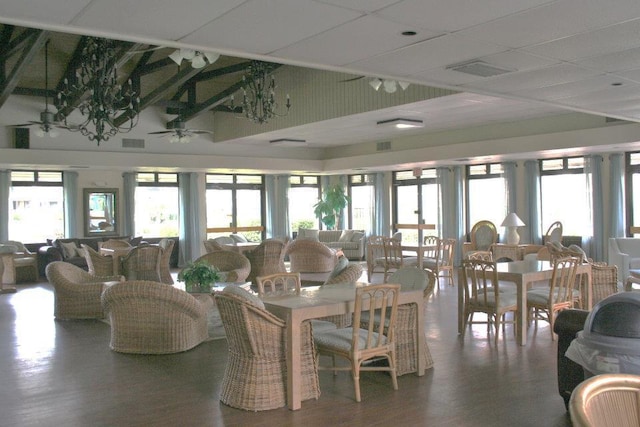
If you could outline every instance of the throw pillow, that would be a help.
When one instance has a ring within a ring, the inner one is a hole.
[[[343,230],[338,240],[338,242],[342,243],[346,242],[350,242],[353,236],[354,232],[354,230]]]
[[[247,241],[247,240],[243,235],[239,234],[230,234],[230,236],[235,242],[240,243],[246,243]]]
[[[341,256],[338,260],[338,261],[334,268],[330,274],[326,281],[328,281],[336,277],[337,276],[348,266],[349,262],[348,258]]]
[[[70,242],[66,243],[64,242],[60,242],[61,247],[63,254],[63,258],[65,259],[72,258],[77,256],[77,246],[75,242]]]
[[[258,307],[263,309],[265,308],[264,304],[257,295],[250,293],[241,287],[239,286],[229,285],[224,288],[223,293],[230,294],[237,296],[245,300],[251,304]]]
[[[354,231],[351,240],[351,242],[360,242],[364,236],[364,232],[356,231]]]
[[[85,255],[85,253],[84,248],[80,247],[76,247],[76,253],[78,257],[84,257]]]

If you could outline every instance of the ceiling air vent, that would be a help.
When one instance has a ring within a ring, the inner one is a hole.
[[[391,149],[391,143],[390,141],[387,141],[383,142],[378,142],[376,146],[376,151],[386,151]]]
[[[489,77],[512,72],[517,70],[511,69],[503,68],[492,65],[479,60],[473,61],[457,64],[447,66],[446,69],[452,70],[464,73],[482,77]]]
[[[122,141],[122,147],[125,148],[145,148],[145,143],[144,139],[123,138]]]

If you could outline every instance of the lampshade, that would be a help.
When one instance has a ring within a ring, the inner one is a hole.
[[[518,217],[516,213],[512,212],[507,215],[503,221],[501,225],[501,226],[506,227],[514,227],[525,226],[525,223]]]
[[[374,90],[378,91],[381,85],[382,85],[382,81],[380,79],[376,78],[373,78],[369,83]]]

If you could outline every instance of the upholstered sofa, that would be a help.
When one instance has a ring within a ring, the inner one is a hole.
[[[618,268],[618,281],[625,282],[629,275],[629,270],[640,269],[640,238],[613,238],[609,238],[609,247],[608,252],[609,260],[609,264],[615,264]]]
[[[341,249],[346,257],[350,260],[363,260],[365,255],[365,234],[364,230],[327,230],[301,229],[298,232],[297,238],[310,239],[316,240],[333,249]]]
[[[142,242],[142,237],[131,238],[128,236],[104,236],[102,237],[92,237],[70,238],[48,240],[46,246],[41,246],[38,250],[38,262],[40,270],[40,274],[43,275],[47,265],[51,262],[56,261],[65,261],[87,270],[88,268],[85,258],[80,250],[82,244],[86,244],[98,252],[100,243],[112,239],[125,240],[135,247]],[[178,260],[178,238],[169,238],[175,240],[169,264],[173,267],[177,266]],[[144,241],[150,244],[157,244],[162,238],[145,238]],[[74,247],[79,249],[73,249]]]

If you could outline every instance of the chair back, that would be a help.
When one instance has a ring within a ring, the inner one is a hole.
[[[132,246],[130,243],[123,240],[115,239],[111,239],[101,242],[100,248],[111,249],[128,248]]]
[[[124,275],[128,281],[137,280],[151,281],[158,282],[162,282],[160,267],[163,250],[159,246],[145,245],[140,245],[132,249],[122,260],[122,264]]]
[[[22,242],[18,241],[9,240],[5,242],[2,244],[14,246],[16,247],[16,252],[20,252],[24,254],[32,254],[26,247]]]
[[[161,281],[166,284],[173,284],[174,282],[170,270],[170,263],[171,257],[175,243],[173,239],[162,238],[158,243],[158,247],[162,248],[162,254],[160,264]]]
[[[549,300],[552,307],[566,306],[567,308],[573,306],[573,296],[577,267],[581,260],[576,257],[564,257],[558,258],[552,261],[554,266],[549,290]]]
[[[263,276],[278,273],[287,272],[284,262],[286,244],[282,240],[276,239],[266,239],[259,244],[255,249],[245,252],[246,257],[250,260],[251,267],[251,271],[247,280],[255,283],[257,276]]]
[[[613,426],[640,426],[640,376],[628,374],[602,374],[587,379],[579,384],[574,390],[569,401],[569,410],[572,423],[574,427]]]
[[[493,254],[492,252],[487,250],[488,251],[480,251],[468,252],[465,257],[465,259],[470,260],[476,260],[493,261]]]
[[[552,242],[556,242],[560,243],[562,242],[563,228],[562,224],[559,220],[550,225],[545,234],[543,238],[543,244]]]
[[[472,227],[470,235],[471,245],[471,250],[489,250],[490,247],[497,242],[498,235],[496,227],[491,221],[483,220],[478,222]]]
[[[398,305],[398,297],[400,290],[400,284],[382,284],[365,286],[356,288],[356,294],[353,318],[353,325],[360,325],[360,328],[354,327],[352,337],[352,351],[356,354],[360,353],[364,359],[367,353],[376,353],[384,349],[394,348],[395,342],[395,327]],[[386,322],[378,321],[387,318]],[[387,333],[385,337],[385,328]]]
[[[232,250],[229,248],[224,246],[215,240],[213,239],[208,239],[203,241],[203,243],[206,253],[210,253],[215,251],[228,250]]]
[[[456,239],[440,239],[438,247],[438,265],[439,269],[444,267],[451,268],[453,267],[453,263]]]
[[[436,266],[439,262],[440,250],[440,246],[441,239],[437,236],[429,235],[431,236],[425,236],[423,240],[423,258],[429,258],[435,260]]]
[[[468,259],[463,261],[463,267],[462,269],[464,281],[465,305],[472,307],[488,307],[495,304],[495,308],[500,306],[500,300],[499,283],[496,262],[477,259]]]
[[[609,296],[618,292],[617,279],[617,265],[609,265],[605,263],[591,263],[592,275],[592,282],[593,296],[592,301],[594,305],[601,300]]]
[[[251,270],[251,265],[249,259],[241,253],[227,250],[214,250],[203,255],[196,259],[194,262],[204,261],[216,268],[220,272],[226,275],[224,281],[231,282],[241,282],[246,280]]]
[[[87,262],[88,272],[91,274],[99,276],[110,276],[114,274],[114,265],[112,257],[102,255],[86,244],[81,244],[86,262]]]
[[[271,294],[300,294],[301,284],[300,273],[278,273],[266,276],[259,276],[256,278],[258,289],[258,294],[260,297]]]

